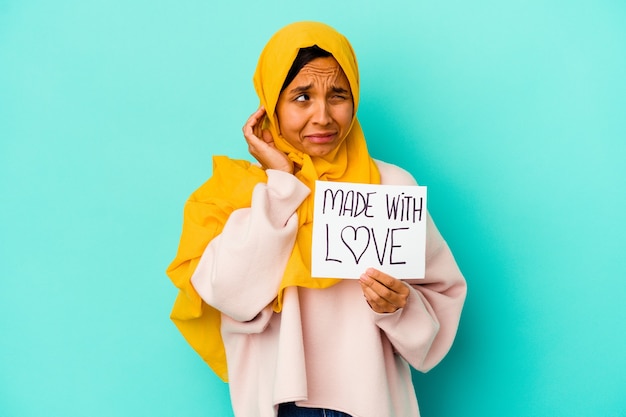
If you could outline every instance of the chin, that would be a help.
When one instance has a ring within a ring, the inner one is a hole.
[[[311,149],[308,149],[306,153],[310,156],[313,157],[318,157],[322,158],[329,155],[333,153],[337,147],[335,144],[327,144],[329,145],[325,145],[317,146]]]
[[[330,150],[318,151],[314,151],[308,152],[309,156],[314,157],[323,158],[328,155],[332,152],[332,149],[328,149]]]

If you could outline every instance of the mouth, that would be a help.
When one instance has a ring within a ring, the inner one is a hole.
[[[318,132],[310,134],[304,136],[310,143],[319,144],[324,144],[333,142],[337,136],[337,132]]]

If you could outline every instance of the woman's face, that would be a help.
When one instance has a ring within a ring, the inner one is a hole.
[[[346,76],[336,60],[332,57],[315,58],[304,66],[293,80],[283,91],[280,95],[276,107],[276,113],[280,132],[283,138],[295,148],[311,156],[323,157],[335,149],[343,140],[347,134],[352,121],[354,105],[349,83]]]

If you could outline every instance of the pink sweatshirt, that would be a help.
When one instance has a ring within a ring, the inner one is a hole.
[[[294,242],[297,229],[296,209],[311,191],[293,175],[275,170],[267,170],[268,181],[257,185],[254,190],[251,207],[233,212],[221,233],[207,247],[191,280],[194,287],[206,303],[222,311],[222,333],[227,356],[232,405],[236,417],[275,417],[279,403],[293,401],[300,405],[338,410],[356,417],[410,417],[419,416],[409,365],[424,372],[435,366],[447,353],[454,339],[466,293],[466,284],[447,245],[429,216],[427,226],[426,279],[404,281],[411,290],[406,307],[390,314],[379,314],[372,311],[365,300],[358,280],[346,280],[325,290],[289,287],[285,291],[282,313],[274,313],[271,307]],[[412,176],[396,166],[377,161],[383,184],[416,184]]]

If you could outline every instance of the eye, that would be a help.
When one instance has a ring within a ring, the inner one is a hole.
[[[308,94],[300,94],[302,95],[299,95],[293,100],[299,102],[304,102],[309,100],[310,98]]]
[[[330,98],[332,101],[336,102],[340,102],[351,99],[351,95],[348,90],[347,90],[342,87],[333,87],[331,91]]]
[[[342,103],[348,100],[349,98],[350,97],[346,94],[334,94],[330,97],[330,101],[337,104]]]

